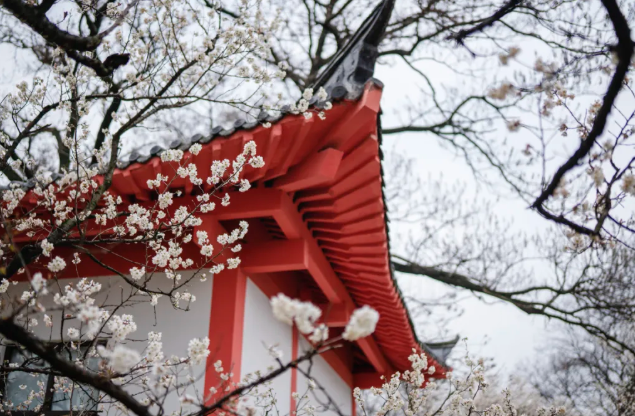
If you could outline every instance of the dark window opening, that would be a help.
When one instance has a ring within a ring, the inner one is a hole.
[[[52,416],[59,415],[66,415],[71,411],[85,413],[94,413],[98,411],[98,404],[99,392],[92,387],[73,382],[68,378],[49,373],[49,369],[45,361],[17,346],[7,346],[4,353],[3,368],[11,367],[17,370],[4,370],[0,382],[0,390],[2,394],[2,413],[37,415],[43,414]],[[59,345],[61,355],[66,359],[73,361],[84,356],[89,346],[81,346],[74,350],[70,350]],[[84,362],[85,367],[91,370],[98,371],[100,357],[88,357]]]

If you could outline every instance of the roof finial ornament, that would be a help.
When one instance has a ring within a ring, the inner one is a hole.
[[[395,0],[383,0],[364,21],[348,42],[337,54],[317,78],[312,88],[324,87],[330,94],[336,89],[346,90],[348,95],[344,98],[355,99],[360,95],[366,82],[373,76],[375,64],[378,56],[378,46],[383,37],[394,7]]]

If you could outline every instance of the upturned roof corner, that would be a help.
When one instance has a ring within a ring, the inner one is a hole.
[[[356,99],[362,94],[365,83],[373,77],[375,65],[378,55],[378,46],[383,38],[395,4],[395,0],[383,0],[364,21],[345,46],[340,50],[329,64],[316,79],[313,88],[324,87],[329,94],[336,96],[341,91],[346,93],[345,99]]]

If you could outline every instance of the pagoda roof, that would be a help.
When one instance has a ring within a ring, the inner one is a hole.
[[[244,195],[276,189],[288,195],[337,276],[342,282],[356,306],[369,305],[381,314],[374,337],[382,352],[395,369],[402,371],[409,368],[408,356],[414,351],[425,352],[437,370],[434,376],[443,377],[448,368],[443,359],[447,354],[437,354],[418,339],[414,327],[390,265],[388,227],[382,166],[381,135],[379,127],[380,101],[383,85],[372,78],[363,86],[361,96],[356,99],[339,98],[323,120],[315,117],[307,119],[302,115],[286,114],[273,121],[271,127],[238,122],[231,128],[217,130],[208,136],[199,135],[171,143],[171,147],[183,150],[199,172],[207,172],[212,160],[233,158],[247,141],[254,140],[265,161],[265,168],[245,171],[244,177],[252,182],[252,189]],[[114,172],[111,192],[130,202],[153,199],[145,184],[159,173],[165,174],[158,156],[164,149],[156,146],[150,154],[132,155],[128,163]],[[177,178],[170,188],[182,190],[186,196],[195,190],[188,180]],[[202,143],[203,149],[196,157],[186,151],[194,143]],[[272,234],[287,239],[274,223]],[[305,169],[310,169],[315,175],[304,174]],[[232,196],[232,205],[239,202]]]
[[[252,182],[252,190],[243,195],[255,194],[241,203],[240,195],[232,196],[232,203],[249,218],[259,218],[266,223],[271,240],[283,242],[297,239],[296,232],[282,224],[274,208],[268,209],[268,201],[256,202],[256,198],[275,199],[292,208],[313,240],[319,256],[327,261],[332,273],[344,286],[346,293],[336,294],[356,306],[369,305],[381,313],[372,345],[360,348],[363,356],[356,361],[361,368],[374,347],[390,366],[385,369],[403,371],[411,367],[407,357],[414,351],[425,352],[436,369],[433,377],[444,377],[449,368],[445,363],[449,349],[457,342],[428,346],[419,340],[393,273],[390,261],[388,229],[381,150],[380,105],[383,84],[372,77],[379,44],[394,5],[394,0],[384,0],[375,8],[356,33],[319,77],[314,86],[325,88],[334,107],[328,111],[324,120],[291,113],[286,109],[274,115],[264,112],[254,121],[239,119],[230,126],[217,126],[209,134],[176,139],[168,147],[181,149],[200,172],[208,172],[212,160],[233,159],[246,142],[253,140],[265,161],[264,169],[246,168],[243,176]],[[115,170],[109,192],[129,203],[155,200],[157,194],[147,189],[147,180],[156,178],[158,173],[169,174],[173,167],[161,163],[159,155],[166,149],[158,144],[146,152],[135,151]],[[195,194],[196,190],[189,181],[177,177],[170,185],[170,189],[182,191],[182,199]],[[315,296],[329,299],[329,290],[338,286],[331,279],[316,279]],[[197,156],[187,151],[193,143],[201,143],[202,149]],[[326,102],[310,101],[313,109],[321,109]],[[223,207],[213,212],[221,216]],[[370,359],[376,370],[379,364]],[[266,122],[271,123],[271,127],[262,126]],[[265,206],[253,208],[261,202]],[[261,213],[254,217],[253,210]]]

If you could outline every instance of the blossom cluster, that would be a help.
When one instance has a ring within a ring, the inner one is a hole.
[[[304,302],[290,298],[281,293],[272,298],[270,302],[274,317],[280,321],[289,325],[295,325],[301,333],[309,335],[309,340],[315,343],[323,342],[329,339],[328,328],[325,324],[316,325],[316,323],[322,315],[321,309],[310,302]],[[345,328],[342,338],[348,341],[355,341],[370,335],[374,332],[379,318],[379,313],[367,305],[353,311],[353,312]]]
[[[369,403],[374,403],[378,407],[373,414],[380,416],[402,413],[408,416],[423,414],[477,414],[487,416],[507,416],[520,414],[512,400],[512,395],[509,389],[505,389],[500,400],[483,404],[479,399],[491,387],[485,377],[485,368],[484,359],[474,360],[467,354],[464,360],[465,374],[460,377],[448,372],[442,386],[429,377],[437,370],[429,364],[428,358],[424,353],[414,350],[408,358],[411,364],[410,369],[402,373],[396,372],[387,378],[382,375],[382,387],[373,387],[366,393],[358,388],[354,389],[353,396],[358,408],[364,416],[369,416]],[[560,416],[566,414],[566,409],[560,405],[547,408],[538,408],[536,416]]]
[[[126,205],[121,197],[105,193],[102,204],[95,210],[94,220],[102,235],[133,243],[143,239],[148,253],[148,262],[131,266],[128,275],[120,275],[128,283],[131,292],[129,300],[123,300],[121,306],[132,305],[145,297],[153,307],[157,307],[160,297],[168,295],[174,307],[187,309],[197,298],[187,287],[196,275],[203,281],[226,270],[239,267],[241,244],[249,229],[247,221],[240,221],[237,227],[219,235],[209,235],[199,214],[215,210],[214,198],[219,198],[223,207],[230,204],[228,188],[236,188],[240,191],[248,191],[247,180],[241,176],[247,165],[256,170],[264,165],[264,161],[256,152],[256,143],[246,142],[243,150],[233,161],[225,160],[211,164],[207,179],[191,160],[203,150],[201,144],[193,144],[188,151],[167,151],[161,156],[165,163],[174,167],[174,177],[188,181],[199,190],[192,205],[180,203],[181,192],[170,190],[170,175],[159,174],[147,183],[148,189],[156,193],[156,204],[136,202]],[[32,331],[41,321],[48,328],[55,329],[57,313],[61,310],[64,339],[74,351],[81,345],[99,338],[109,340],[105,345],[100,343],[87,357],[100,357],[103,361],[101,368],[121,380],[134,380],[145,372],[144,383],[154,391],[165,391],[195,382],[186,367],[203,363],[210,354],[208,337],[189,340],[186,357],[164,357],[161,332],[149,332],[147,348],[143,353],[130,345],[130,338],[138,329],[133,314],[115,313],[106,301],[96,301],[103,284],[85,277],[74,283],[68,283],[59,291],[39,272],[30,277],[30,290],[25,290],[19,300],[26,306],[26,327]],[[98,181],[82,180],[79,187],[71,180],[63,178],[37,191],[44,199],[40,206],[53,208],[55,221],[68,221],[76,212],[70,207],[81,197],[86,202],[98,185]],[[81,261],[80,254],[75,252],[71,262],[61,255],[47,238],[39,242],[42,253],[38,261],[44,260],[52,279],[68,271],[68,264],[78,265]],[[27,220],[20,222],[22,231],[40,233],[47,225],[31,215]],[[189,242],[200,246],[201,259],[195,260],[184,255],[184,248]],[[172,284],[171,289],[156,290],[151,287],[162,275]],[[41,300],[51,292],[53,308],[47,308]],[[220,363],[218,369],[221,379],[229,382],[232,373],[224,373]],[[0,293],[6,293],[11,285],[5,278],[0,284]],[[60,390],[71,392],[73,387],[61,382],[56,384]],[[183,279],[182,270],[189,268],[197,270]],[[232,253],[221,262],[218,256],[224,252]],[[20,189],[16,188],[13,196],[24,197]],[[199,402],[191,397],[183,402]],[[216,195],[225,192],[222,198]]]

